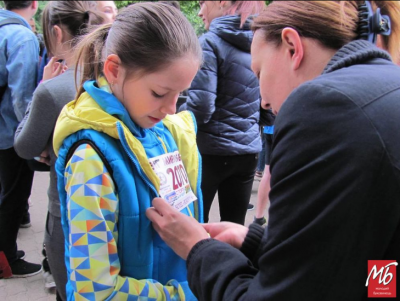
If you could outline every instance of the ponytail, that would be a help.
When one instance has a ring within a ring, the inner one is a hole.
[[[52,55],[55,48],[55,40],[54,25],[59,26],[63,31],[65,38],[62,42],[69,42],[72,48],[74,46],[78,37],[89,32],[92,26],[102,24],[104,20],[103,14],[96,11],[91,1],[50,1],[45,6],[42,17],[42,25],[45,45],[49,54]]]
[[[90,80],[98,80],[103,74],[103,65],[104,59],[103,55],[106,41],[112,24],[106,24],[99,27],[90,33],[82,37],[75,48],[76,54],[75,83],[77,91],[76,100],[84,91],[83,85],[85,81]],[[78,68],[79,70],[79,75],[80,81],[81,82],[77,83],[77,78]]]
[[[241,16],[241,22],[240,26],[242,27],[250,15],[257,15],[261,13],[266,6],[264,2],[265,1],[231,1],[232,3],[231,7],[226,11],[227,16],[228,15],[232,15],[236,14]]]
[[[400,7],[400,3],[396,1],[370,1],[374,11],[379,7],[382,15],[386,15],[390,17],[391,25],[391,31],[390,35],[386,36],[381,36],[383,44],[382,47],[389,52],[391,56],[394,63],[400,64]]]

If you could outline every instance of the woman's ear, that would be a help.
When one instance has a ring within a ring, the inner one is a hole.
[[[282,31],[281,35],[282,41],[282,46],[286,48],[287,53],[292,62],[293,70],[297,70],[300,66],[303,60],[304,56],[304,49],[301,38],[296,30],[292,28],[284,28]]]
[[[121,63],[120,58],[115,54],[110,54],[106,59],[104,65],[104,74],[109,84],[113,85],[114,83],[118,82],[118,79],[122,76]]]

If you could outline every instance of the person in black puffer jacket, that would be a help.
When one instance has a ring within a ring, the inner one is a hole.
[[[196,118],[198,127],[197,143],[202,157],[202,188],[204,201],[204,221],[208,223],[208,213],[217,190],[221,220],[244,224],[247,207],[249,203],[256,165],[261,147],[261,142],[258,125],[260,104],[259,95],[259,83],[251,68],[251,61],[250,50],[253,34],[250,27],[251,21],[250,15],[260,13],[265,6],[264,1],[200,1],[200,10],[199,15],[202,19],[208,32],[199,39],[203,49],[204,62],[202,67],[197,74],[188,92],[189,100],[180,107],[180,111],[185,110],[191,110]]]

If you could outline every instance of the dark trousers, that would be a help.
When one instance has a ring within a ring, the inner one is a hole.
[[[228,221],[240,224],[244,224],[247,210],[247,206],[250,200],[255,171],[258,159],[258,154],[250,154],[248,155],[222,156],[206,155],[202,155],[202,187],[204,210],[204,222],[208,222],[208,217],[211,206],[216,193],[218,190],[218,197],[221,221]]]
[[[17,236],[20,224],[23,216],[26,211],[27,204],[31,191],[34,172],[29,168],[25,160],[19,157],[13,148],[2,150],[0,150],[0,230],[0,251],[4,251],[5,254],[9,263],[13,262],[17,259],[16,255],[17,247]]]

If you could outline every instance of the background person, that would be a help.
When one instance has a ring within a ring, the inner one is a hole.
[[[103,16],[104,20],[104,23],[113,23],[115,20],[118,13],[118,10],[116,6],[114,1],[94,1],[96,4],[96,9],[105,15]]]
[[[102,24],[103,20],[102,15],[91,9],[89,1],[50,1],[45,6],[42,17],[42,25],[47,51],[53,56],[45,70],[45,80],[36,88],[30,107],[23,120],[19,125],[15,135],[14,148],[21,157],[28,159],[41,156],[42,160],[46,160],[50,166],[50,180],[48,192],[49,202],[44,241],[48,264],[56,285],[58,299],[67,300],[66,292],[67,274],[64,256],[64,235],[62,230],[61,221],[60,203],[57,188],[57,178],[55,167],[56,158],[51,143],[56,121],[63,107],[75,98],[76,90],[74,75],[75,69],[74,48],[79,38],[89,30],[90,26]],[[56,61],[63,60],[68,68],[65,72],[61,74],[63,65]],[[50,285],[52,277],[46,276],[46,284]]]
[[[250,47],[253,34],[250,29],[251,20],[248,16],[261,12],[265,5],[263,1],[200,1],[199,17],[203,20],[207,32],[199,39],[203,49],[204,63],[196,76],[188,92],[189,97],[186,103],[180,107],[181,111],[186,109],[192,111],[196,118],[198,125],[197,141],[202,158],[202,189],[204,201],[204,221],[207,222],[210,209],[217,191],[221,221],[230,221],[243,224],[249,203],[258,156],[261,149],[261,142],[258,123],[260,102],[259,97],[259,85],[257,79],[250,69]]]
[[[25,253],[21,250],[17,251],[17,236],[24,214],[27,213],[28,201],[31,191],[34,172],[29,168],[26,161],[17,155],[13,146],[14,136],[18,123],[22,120],[28,104],[31,100],[33,92],[36,86],[36,79],[39,57],[39,43],[28,22],[37,13],[38,1],[4,1],[6,10],[0,10],[0,22],[14,18],[23,24],[8,24],[0,27],[0,117],[0,239],[0,251],[3,251],[11,268],[13,277],[26,277],[40,273],[42,265],[30,263],[24,260]],[[24,224],[31,224],[28,219]]]
[[[389,54],[361,37],[361,25],[368,20],[364,16],[365,6],[355,1],[338,2],[332,1],[274,1],[254,22],[255,33],[252,48],[252,68],[259,78],[263,103],[270,104],[276,116],[271,164],[270,220],[266,230],[254,223],[248,228],[234,223],[205,224],[204,228],[166,205],[162,199],[156,198],[147,213],[162,238],[181,256],[187,259],[189,284],[199,300],[295,300],[304,295],[309,300],[364,300],[367,296],[366,280],[369,260],[387,260],[400,261],[400,137],[400,69],[391,60]],[[367,37],[380,33],[388,33],[386,22],[372,24],[376,31],[367,33]],[[399,21],[399,16],[395,14],[391,16]],[[399,40],[393,40],[394,45],[399,45]]]

